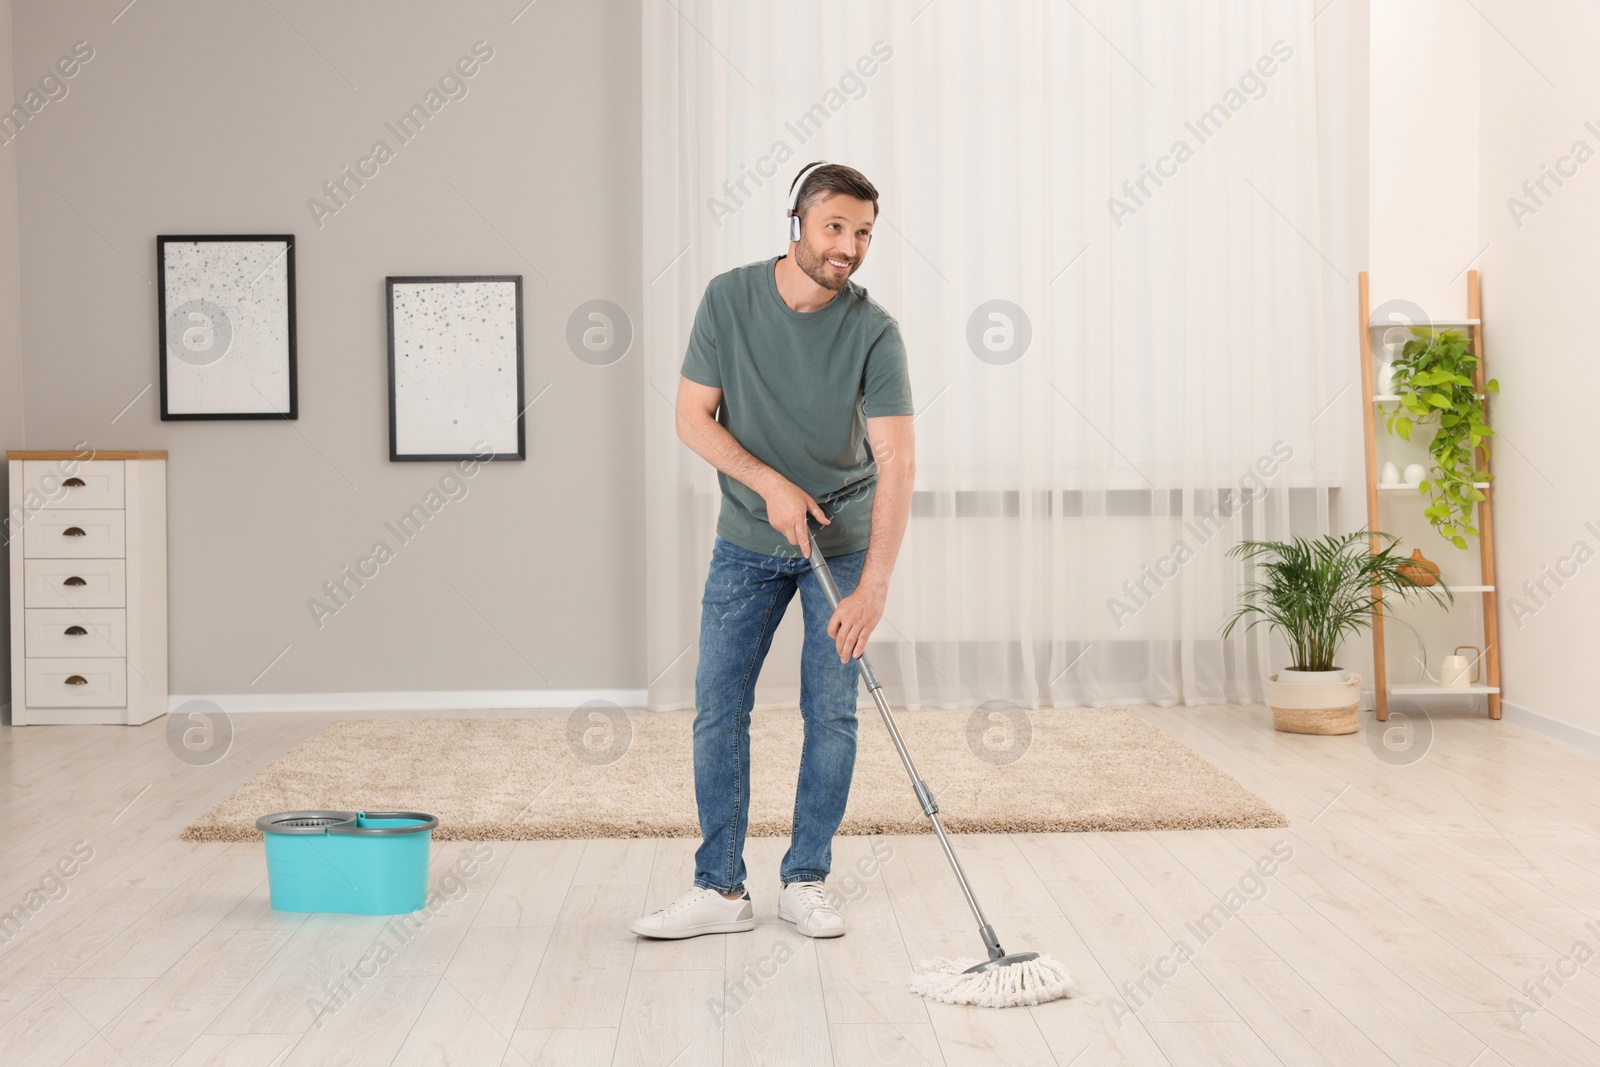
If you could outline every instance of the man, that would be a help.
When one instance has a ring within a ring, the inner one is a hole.
[[[911,394],[905,352],[896,320],[849,278],[865,260],[877,214],[878,192],[864,176],[848,166],[820,163],[806,167],[791,186],[789,252],[728,271],[712,279],[700,303],[681,370],[676,428],[680,439],[719,470],[722,501],[702,607],[693,734],[696,797],[702,834],[693,886],[684,896],[630,925],[640,935],[670,939],[755,928],[742,853],[749,808],[749,720],[759,670],[790,599],[799,591],[804,619],[800,700],[804,732],[790,847],[781,861],[778,915],[809,937],[839,936],[846,923],[824,894],[834,836],[846,807],[857,749],[858,659],[883,612],[889,580],[908,517],[914,473]],[[841,601],[833,611],[809,563],[813,519],[817,543],[838,585]]]

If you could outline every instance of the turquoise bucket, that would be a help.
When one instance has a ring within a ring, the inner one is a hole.
[[[413,812],[298,811],[262,816],[255,824],[264,834],[271,907],[284,912],[329,912],[380,915],[404,914],[425,907],[432,830],[439,826],[436,816]]]

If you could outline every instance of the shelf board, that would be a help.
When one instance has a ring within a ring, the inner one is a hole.
[[[1453,585],[1449,587],[1451,593],[1458,594],[1488,593],[1495,591],[1495,587],[1491,585]],[[1432,600],[1423,600],[1416,603],[1434,604]],[[1419,586],[1414,587],[1420,589],[1435,588],[1435,586]]]
[[[1374,403],[1391,402],[1399,402],[1402,397],[1392,394],[1374,394],[1372,398]]]
[[[1482,324],[1480,318],[1466,318],[1464,319],[1448,319],[1432,320],[1426,325],[1434,327],[1473,326]],[[1399,323],[1389,322],[1369,322],[1369,329],[1375,329],[1382,328],[1386,329],[1395,327],[1408,328]]]
[[[1417,491],[1420,483],[1387,483],[1381,482],[1376,485],[1379,490],[1388,491],[1408,490]],[[1490,483],[1473,483],[1474,488],[1486,489],[1490,487]]]
[[[1448,687],[1433,685],[1390,685],[1387,691],[1390,696],[1424,695],[1487,694],[1499,694],[1499,687],[1479,685]]]

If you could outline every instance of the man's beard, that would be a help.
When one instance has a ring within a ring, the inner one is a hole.
[[[840,275],[827,264],[827,254],[813,254],[805,243],[801,242],[797,246],[796,263],[815,283],[824,288],[836,291],[841,290],[859,264],[858,260],[852,261],[850,271]]]

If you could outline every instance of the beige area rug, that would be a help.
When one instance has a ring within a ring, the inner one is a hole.
[[[553,715],[532,717],[347,720],[328,726],[279,758],[183,832],[185,841],[259,840],[254,821],[263,814],[306,809],[422,811],[440,817],[436,840],[500,840],[607,837],[699,837],[691,744],[692,710],[665,713],[629,712],[626,724]],[[1216,767],[1127,708],[1030,710],[1026,726],[961,711],[902,711],[894,719],[922,777],[933,791],[946,829],[955,832],[1117,831],[1288,826],[1287,818]],[[841,834],[932,833],[880,717],[871,706],[861,709],[857,760]],[[751,725],[751,836],[789,835],[802,739],[799,710],[757,710]]]

